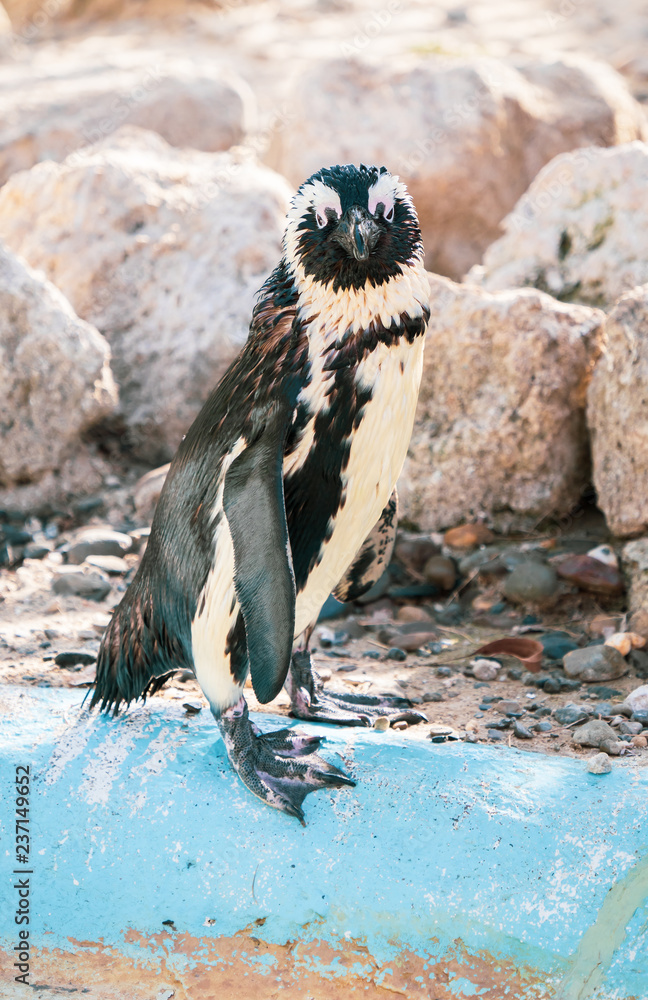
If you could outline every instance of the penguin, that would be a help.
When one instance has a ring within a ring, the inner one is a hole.
[[[243,688],[249,672],[257,700],[270,703],[285,684],[296,717],[358,726],[385,712],[417,721],[424,718],[406,700],[328,693],[312,666],[307,642],[329,593],[352,601],[370,589],[387,565],[395,539],[397,516],[396,486],[412,432],[422,368],[429,295],[418,216],[405,185],[384,167],[339,165],[321,169],[300,186],[289,208],[281,260],[258,293],[247,342],[203,407],[177,451],[157,506],[145,555],[102,639],[91,705],[117,714],[121,706],[158,690],[177,668],[193,670],[221,731],[230,762],[248,789],[266,803],[304,822],[303,800],[312,790],[353,785],[352,779],[317,754],[320,739],[287,729],[262,735],[249,716]]]

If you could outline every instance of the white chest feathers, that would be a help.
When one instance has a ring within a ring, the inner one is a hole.
[[[381,344],[359,364],[355,378],[361,386],[372,387],[372,398],[365,408],[362,419],[351,438],[349,460],[342,476],[344,502],[331,521],[332,535],[324,545],[321,558],[310,574],[306,587],[297,597],[296,620],[296,635],[302,632],[316,617],[324,602],[346,571],[360,547],[378,519],[392,492],[404,463],[413,425],[422,370],[424,338],[419,336],[411,345],[404,338],[396,345],[388,346]]]

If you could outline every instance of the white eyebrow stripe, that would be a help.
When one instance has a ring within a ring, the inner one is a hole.
[[[398,177],[386,173],[381,175],[368,191],[368,209],[371,215],[375,214],[378,203],[384,203],[386,213],[393,207],[397,192],[398,186]]]
[[[339,218],[342,214],[340,198],[338,192],[318,180],[313,182],[309,187],[312,188],[311,203],[316,211],[325,212],[326,208],[334,210]]]

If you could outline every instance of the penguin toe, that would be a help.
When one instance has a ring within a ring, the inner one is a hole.
[[[388,695],[366,695],[351,693],[334,692],[326,689],[320,677],[312,667],[310,654],[306,652],[294,653],[286,684],[291,700],[291,715],[304,720],[327,722],[340,725],[371,726],[377,716],[387,716],[391,722],[406,721],[411,725],[428,721],[425,714],[414,709],[409,699]]]
[[[315,753],[321,742],[321,737],[311,737],[289,729],[263,734],[250,722],[247,707],[244,702],[231,711],[223,713],[218,721],[230,761],[247,788],[269,805],[293,816],[305,825],[302,803],[308,794],[319,789],[355,786],[355,782],[339,769]]]

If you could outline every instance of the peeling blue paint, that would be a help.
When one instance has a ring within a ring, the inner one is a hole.
[[[4,779],[0,807],[3,884],[7,888],[12,866],[13,817],[9,789],[16,763],[30,764],[34,776],[31,808],[34,874],[32,935],[50,948],[69,949],[69,938],[113,944],[134,961],[142,957],[142,947],[124,939],[129,926],[147,935],[158,934],[169,919],[177,932],[205,939],[232,936],[257,920],[266,920],[254,933],[265,942],[362,940],[384,974],[403,949],[433,960],[453,955],[459,938],[469,955],[483,953],[532,968],[568,1000],[621,1000],[648,995],[648,885],[640,881],[648,852],[648,768],[616,768],[606,777],[591,776],[580,761],[464,744],[438,745],[389,733],[301,724],[300,728],[327,736],[324,754],[358,778],[358,788],[311,796],[306,800],[307,829],[252,799],[229,767],[214,722],[206,712],[190,717],[170,700],[153,699],[118,721],[81,712],[78,691],[6,688],[0,689],[0,757]],[[611,887],[624,884],[628,901],[613,948],[593,979],[586,954]],[[456,997],[480,997],[482,988],[463,974],[450,982]],[[11,946],[15,927],[10,909],[1,908],[0,943]],[[273,976],[274,956],[249,954],[241,959]],[[322,974],[334,977],[349,970],[313,957]],[[172,962],[198,964],[206,958],[199,951],[190,956],[174,956]],[[260,716],[261,729],[277,728],[277,717]],[[164,953],[152,941],[145,954]]]

